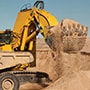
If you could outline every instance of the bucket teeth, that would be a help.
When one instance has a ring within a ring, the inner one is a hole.
[[[67,19],[63,19],[65,20],[62,20],[61,25],[61,31],[63,34],[62,39],[63,37],[63,42],[64,48],[62,48],[66,51],[78,51],[82,49],[85,43],[88,29],[88,27],[82,25],[75,21]]]
[[[62,44],[63,50],[64,51],[79,51],[84,47],[86,39],[88,29],[89,28],[85,26],[80,24],[80,23],[77,22],[69,19],[63,19],[60,24],[50,29],[50,32],[54,33],[53,34],[48,36],[47,39],[47,40],[50,39],[49,45],[52,49],[55,48],[56,44],[55,46],[56,40],[58,40],[59,43],[61,39],[61,43],[58,44]],[[59,33],[59,37],[58,35]],[[56,37],[57,39],[55,39]]]

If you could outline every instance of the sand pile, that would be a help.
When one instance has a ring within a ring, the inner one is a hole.
[[[42,90],[90,90],[90,77],[89,77],[83,72],[72,72],[70,73],[69,73],[64,76],[63,76],[51,85],[45,89]],[[89,73],[90,75],[90,72]]]
[[[23,85],[23,89],[21,88],[20,90],[90,90],[90,53],[80,52],[71,52],[73,53],[67,52],[68,53],[63,52],[62,37],[62,36],[58,30],[59,26],[52,28],[55,29],[55,33],[57,34],[53,35],[54,38],[52,43],[52,47],[50,48],[54,49],[52,51],[49,47],[49,50],[37,50],[36,56],[37,60],[36,59],[37,66],[35,68],[31,68],[28,70],[33,71],[42,71],[48,73],[53,82],[50,83],[48,87],[43,87],[39,85],[35,84],[29,84],[29,83],[25,85]],[[42,45],[41,46],[42,48]]]
[[[45,89],[42,90],[90,90],[90,55],[86,54],[88,55],[83,55],[79,53],[75,54],[72,54],[62,53],[62,61],[60,61],[62,65],[60,70],[62,70],[61,77],[53,83],[48,87]]]
[[[35,68],[29,69],[35,71],[41,71],[46,72],[48,73],[50,77],[53,81],[48,87],[43,87],[39,85],[35,84],[29,84],[29,83],[24,85],[22,90],[42,90],[40,89],[45,90],[88,90],[90,89],[89,85],[90,87],[90,54],[88,53],[68,53],[60,52],[60,57],[58,57],[59,53],[58,55],[55,54],[56,52],[53,53],[51,50],[38,50],[37,53],[37,66]]]
[[[62,38],[60,34],[61,33],[57,31],[53,32],[55,33],[53,37],[54,38],[52,44],[53,46],[54,44],[53,51],[54,49],[54,53],[53,53],[55,57],[54,56],[54,61],[55,59],[56,63],[58,63],[54,68],[53,66],[54,70],[56,70],[54,69],[58,70],[58,73],[57,73],[59,77],[58,80],[57,80],[45,89],[42,90],[89,90],[90,88],[90,77],[88,77],[90,74],[90,55],[89,53],[79,52],[74,52],[64,53],[63,50]],[[86,70],[89,73],[87,74],[86,75]]]

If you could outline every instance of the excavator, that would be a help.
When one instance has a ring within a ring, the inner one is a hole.
[[[35,2],[32,8],[28,6],[30,5],[29,4],[25,4],[21,9],[17,16],[16,22],[15,22],[13,30],[5,29],[7,30],[0,31],[0,89],[3,90],[19,90],[19,86],[23,83],[27,82],[34,83],[40,83],[44,77],[46,80],[46,81],[50,82],[51,80],[49,76],[46,72],[40,72],[36,71],[36,72],[27,71],[27,68],[36,66],[36,36],[40,33],[44,38],[47,44],[52,48],[52,41],[55,39],[52,37],[53,31],[50,29],[58,25],[58,21],[55,16],[54,16],[45,10],[44,9],[44,1],[40,0],[39,0]],[[75,37],[77,39],[82,37],[84,38],[83,41],[85,41],[87,33],[87,27],[84,26],[78,23],[68,19],[64,19],[66,20],[62,20],[59,26],[60,26],[61,34],[63,38],[63,44],[66,45],[64,48],[65,51],[70,50],[74,50],[76,49],[70,48],[70,46],[68,44],[69,38]],[[83,44],[81,48],[77,49],[78,51],[79,50],[83,47],[84,43]],[[76,43],[78,42],[74,42],[74,44]]]

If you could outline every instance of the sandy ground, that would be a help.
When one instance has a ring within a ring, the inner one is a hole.
[[[56,57],[57,59],[56,53],[54,53],[49,49],[47,48],[50,48],[46,45],[43,46],[40,50],[38,46],[37,53],[37,66],[34,68],[29,69],[29,70],[36,71],[40,71],[47,72],[52,80],[54,80],[46,87],[42,87],[41,85],[35,84],[26,83],[26,84],[20,86],[20,90],[90,90],[90,56],[89,49],[86,49],[90,47],[89,39],[90,41],[89,37],[88,39],[85,46],[82,51],[84,52],[72,53],[66,53],[62,52],[58,54],[60,54],[60,56],[57,60]],[[41,42],[44,43],[46,42]],[[87,50],[89,51],[86,51]]]
[[[53,81],[49,83],[47,87],[42,87],[44,86],[36,84],[32,84],[26,83],[25,85],[21,85],[20,90],[90,90],[90,46],[90,38],[87,38],[85,45],[81,51],[73,52],[64,52],[62,47],[65,46],[62,43],[61,31],[59,30],[57,30],[61,28],[58,24],[57,26],[52,29],[52,32],[55,33],[52,40],[53,40],[52,45],[52,50],[47,46],[43,40],[44,39],[38,39],[37,41],[37,45],[36,60],[37,66],[33,68],[28,68],[28,70],[33,71],[39,71],[48,73],[50,78]],[[81,47],[78,45],[81,44],[80,45],[82,44],[79,40],[75,41],[75,42],[72,40],[74,43],[73,44],[75,47],[74,42],[75,43],[77,43],[76,46],[78,46],[74,48],[74,49],[78,47],[79,48]],[[71,45],[69,46],[73,47],[71,42]],[[66,49],[68,46],[68,44],[65,45],[67,45]],[[49,37],[48,40],[50,40]],[[82,39],[81,41],[83,41]],[[80,43],[78,44],[78,42]]]

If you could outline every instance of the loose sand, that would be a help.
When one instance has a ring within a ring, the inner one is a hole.
[[[33,71],[40,71],[47,72],[52,80],[52,82],[46,87],[42,87],[41,85],[35,84],[26,83],[26,84],[20,86],[20,90],[90,90],[90,46],[89,48],[90,44],[90,39],[89,37],[86,41],[86,43],[84,47],[81,51],[77,52],[63,52],[62,47],[61,40],[60,42],[61,38],[58,42],[57,39],[59,38],[56,38],[54,44],[55,45],[54,50],[56,51],[52,51],[46,44],[43,39],[37,39],[37,51],[36,55],[37,61],[36,59],[37,66],[33,68],[28,68],[28,70]],[[58,37],[60,37],[59,35]]]

